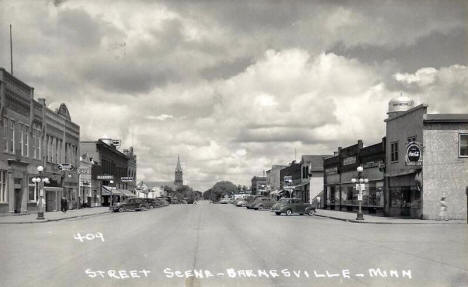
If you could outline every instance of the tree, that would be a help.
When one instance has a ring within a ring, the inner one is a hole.
[[[210,199],[214,201],[217,201],[226,195],[228,196],[232,196],[233,194],[237,193],[237,186],[232,183],[233,182],[227,181],[221,181],[216,183],[213,187],[205,191],[203,195],[204,199]]]

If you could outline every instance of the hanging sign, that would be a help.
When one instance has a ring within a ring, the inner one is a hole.
[[[422,148],[420,144],[416,142],[411,142],[407,144],[406,157],[406,165],[411,166],[421,166],[422,164]]]

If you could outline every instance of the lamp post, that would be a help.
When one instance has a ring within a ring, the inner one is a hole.
[[[44,183],[49,183],[49,179],[47,177],[43,177],[43,166],[38,166],[37,169],[39,173],[39,176],[35,177],[32,178],[32,182],[35,183],[36,195],[39,188],[39,196],[38,209],[37,220],[44,220],[44,206],[43,202],[44,190]]]
[[[110,194],[111,192],[110,200],[111,198],[110,203],[111,208],[113,205],[113,195],[112,186],[114,182],[115,181],[111,180],[109,182],[111,186],[110,187]]]
[[[357,214],[356,220],[364,220],[364,219],[362,211],[362,201],[363,195],[362,193],[365,189],[365,184],[369,182],[367,178],[362,178],[363,167],[358,165],[357,170],[357,174],[358,172],[357,179],[352,177],[352,180],[351,180],[353,184],[356,184],[356,191],[358,191],[358,198],[359,208]]]

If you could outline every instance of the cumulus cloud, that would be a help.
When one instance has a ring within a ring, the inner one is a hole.
[[[45,97],[50,105],[67,104],[73,120],[81,126],[82,140],[96,139],[104,134],[122,140],[124,148],[133,144],[138,155],[138,179],[172,181],[177,157],[180,153],[186,180],[195,187],[204,190],[221,178],[248,185],[252,176],[259,175],[273,164],[286,164],[294,159],[294,149],[300,154],[324,154],[362,139],[369,145],[379,141],[384,134],[384,120],[388,101],[402,91],[420,102],[427,102],[433,111],[466,113],[467,77],[466,43],[461,40],[466,32],[465,1],[387,1],[346,2],[322,1],[201,1],[84,1],[18,1],[4,0],[0,5],[4,8],[0,23],[3,28],[13,23],[15,75],[35,88],[35,97]],[[8,29],[0,29],[0,51],[8,51]],[[1,53],[0,66],[9,67],[9,54]],[[447,50],[441,43],[451,42]]]

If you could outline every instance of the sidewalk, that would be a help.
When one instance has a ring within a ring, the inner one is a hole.
[[[56,212],[47,212],[44,214],[45,220],[37,220],[37,214],[35,213],[24,215],[20,215],[0,216],[0,224],[15,224],[36,223],[40,223],[70,219],[75,218],[85,217],[107,213],[110,213],[109,207],[96,207],[92,208],[83,208],[81,209],[69,210],[65,213],[60,211]]]
[[[356,220],[357,212],[347,212],[331,210],[319,209],[315,215],[316,216],[324,217],[332,219],[355,223],[380,224],[466,224],[466,220],[454,220],[444,221],[430,220],[410,219],[390,217],[386,217],[366,214],[364,214],[364,220]]]

